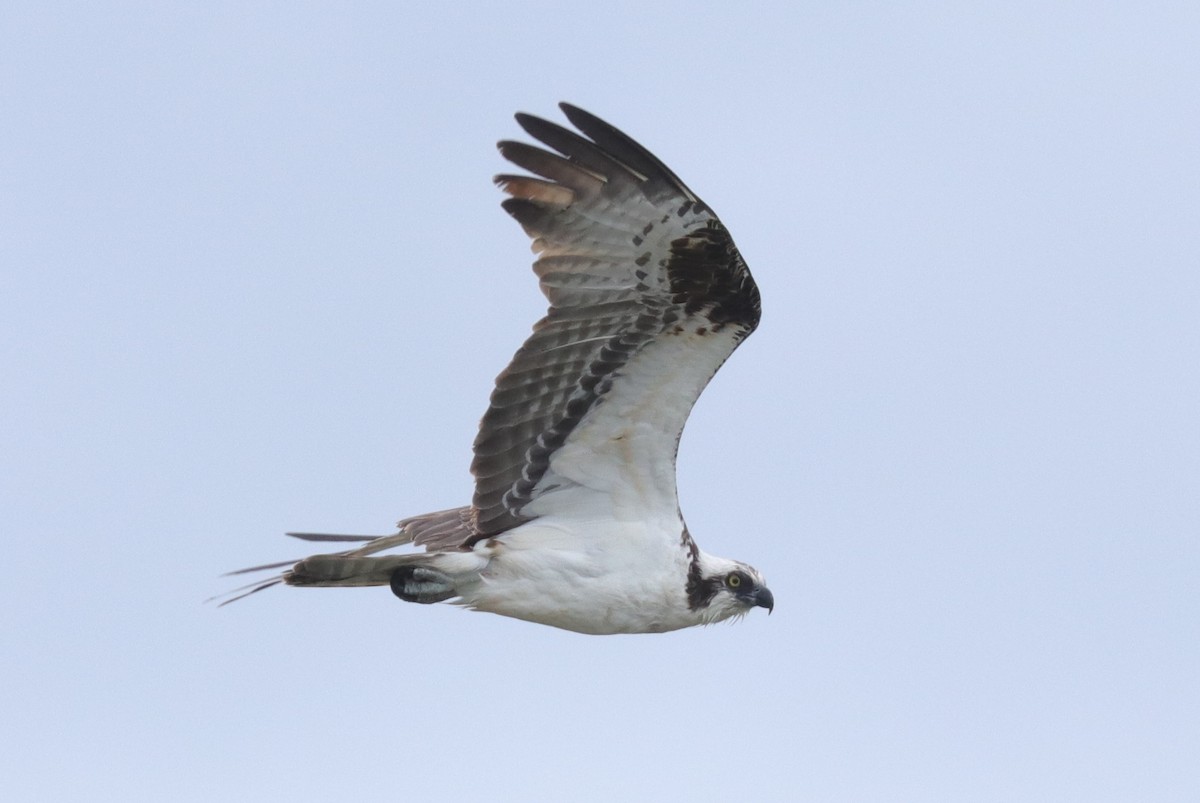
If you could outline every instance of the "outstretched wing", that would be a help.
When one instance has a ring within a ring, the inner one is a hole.
[[[509,140],[498,144],[502,155],[534,176],[500,175],[495,182],[511,196],[502,204],[533,239],[536,273],[551,308],[499,377],[475,442],[473,525],[476,540],[545,514],[584,518],[676,516],[675,453],[687,415],[710,378],[760,320],[760,294],[728,232],[708,207],[651,153],[619,130],[577,107],[560,104],[567,117],[584,136],[537,117],[519,113],[517,120],[526,132],[553,151]]]

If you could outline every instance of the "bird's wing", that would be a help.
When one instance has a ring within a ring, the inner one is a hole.
[[[495,182],[511,196],[502,204],[533,239],[534,268],[551,308],[499,377],[475,441],[472,471],[476,479],[471,540],[478,540],[547,514],[583,519],[678,517],[674,461],[682,428],[694,403],[714,373],[759,322],[759,292],[730,235],[711,210],[650,152],[613,126],[574,106],[560,106],[583,136],[546,120],[519,113],[518,124],[549,149],[511,141],[498,143],[502,156],[534,176],[500,175]]]

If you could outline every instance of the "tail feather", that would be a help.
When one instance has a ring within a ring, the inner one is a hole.
[[[389,585],[392,574],[398,567],[420,565],[429,561],[430,556],[426,553],[375,557],[363,557],[344,555],[315,555],[301,560],[282,575],[282,581],[292,586],[325,587],[355,587]]]
[[[279,562],[260,565],[227,572],[221,576],[233,576],[281,568],[295,564],[298,560],[288,560]]]
[[[256,593],[284,582],[283,576],[277,576],[264,580],[256,581],[206,599],[205,604],[220,599],[219,608]]]
[[[299,532],[288,532],[288,536],[310,542],[343,543],[362,543],[357,547],[334,553],[313,555],[304,559],[263,564],[230,572],[225,576],[284,569],[281,573],[209,598],[206,602],[221,600],[220,607],[279,584],[313,587],[356,587],[389,585],[394,571],[401,566],[420,566],[429,562],[432,554],[427,552],[371,557],[376,553],[414,543],[414,535],[421,534],[433,524],[439,524],[451,514],[459,516],[460,509],[411,518],[401,522],[400,532],[385,536]]]

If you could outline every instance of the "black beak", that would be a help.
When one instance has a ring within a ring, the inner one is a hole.
[[[765,587],[759,587],[754,593],[752,598],[756,606],[766,608],[769,614],[773,611],[774,603],[774,599],[770,590]]]

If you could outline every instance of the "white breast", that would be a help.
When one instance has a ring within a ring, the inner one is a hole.
[[[660,632],[698,624],[699,618],[688,609],[685,590],[687,561],[679,540],[681,533],[648,532],[648,524],[607,519],[562,521],[546,516],[477,546],[477,551],[488,553],[488,566],[472,581],[458,583],[464,606],[589,634]]]

